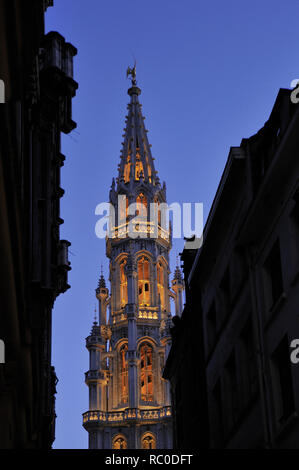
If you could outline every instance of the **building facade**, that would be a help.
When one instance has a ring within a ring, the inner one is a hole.
[[[52,311],[55,298],[70,287],[67,281],[70,264],[68,260],[68,241],[60,239],[60,227],[63,222],[60,216],[60,201],[65,191],[60,186],[60,175],[65,159],[61,152],[61,132],[68,133],[77,125],[72,121],[71,104],[78,85],[73,78],[73,59],[77,50],[55,31],[45,35],[44,26],[45,10],[54,3],[48,0],[16,1],[0,0],[0,76],[5,88],[5,104],[0,104],[0,212],[1,216],[0,233],[0,337],[5,347],[5,363],[0,364],[0,448],[24,448],[47,449],[51,447],[55,437],[55,398],[57,378],[51,362]]]
[[[159,205],[166,202],[166,184],[161,185],[155,167],[138,97],[142,91],[136,86],[135,68],[129,71],[132,75],[132,86],[128,91],[130,98],[118,177],[112,184],[110,192],[110,202],[113,208],[110,214],[110,233],[107,238],[106,253],[110,263],[110,277],[111,289],[110,296],[102,274],[96,292],[99,308],[99,317],[86,341],[86,346],[90,354],[90,366],[85,378],[89,389],[89,411],[83,414],[83,424],[89,435],[89,449],[137,449],[172,448],[172,418],[170,388],[168,382],[162,378],[162,371],[171,342],[170,331],[171,320],[170,297],[175,300],[177,316],[181,313],[183,284],[179,269],[176,270],[173,288],[169,290],[169,252],[171,248],[171,229],[162,226]],[[150,218],[150,205],[155,203],[155,219]]]
[[[299,366],[291,361],[291,342],[299,337],[298,307],[299,303],[299,133],[299,108],[290,100],[290,90],[281,89],[279,93],[269,119],[257,134],[242,141],[240,147],[232,147],[204,231],[203,244],[199,251],[184,250],[182,255],[186,288],[186,305],[181,318],[176,319],[173,329],[173,343],[163,376],[171,381],[174,401],[175,448],[195,447],[194,433],[197,428],[200,437],[196,447],[241,449],[270,448],[299,448]],[[188,364],[193,364],[191,375]]]

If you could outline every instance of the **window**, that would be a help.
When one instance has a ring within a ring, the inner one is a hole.
[[[295,410],[294,396],[291,365],[289,354],[289,345],[287,336],[285,336],[280,343],[272,356],[273,376],[273,389],[275,396],[275,406],[277,419],[279,423],[283,423]]]
[[[141,400],[148,402],[153,401],[153,374],[152,370],[153,370],[152,364],[153,358],[153,348],[148,344],[146,343],[141,346],[140,351],[140,370],[141,392]]]
[[[126,344],[121,347],[120,352],[120,365],[121,385],[121,403],[127,403],[128,401],[128,365],[127,356],[126,358],[128,348],[127,344]]]
[[[138,260],[138,297],[139,305],[142,306],[149,306],[150,304],[150,264],[148,259],[144,257]]]
[[[139,180],[140,178],[141,173],[142,173],[144,177],[144,172],[143,165],[140,158],[140,155],[137,151],[136,153],[136,157],[135,174],[135,180]],[[138,150],[137,148],[136,150]]]
[[[147,433],[143,435],[142,440],[142,449],[156,449],[156,440],[153,434],[149,433]]]
[[[146,160],[148,175],[149,180],[150,184],[152,180],[152,176],[151,167],[149,163],[149,158],[147,154],[146,155]]]
[[[112,444],[112,448],[115,449],[127,449],[127,441],[125,437],[123,436],[117,435],[119,436],[114,437]]]
[[[137,215],[141,218],[145,220],[147,219],[147,200],[146,196],[142,193],[140,193],[137,197],[136,201],[137,205]]]
[[[265,286],[266,302],[269,309],[276,303],[283,291],[283,282],[282,275],[281,258],[279,240],[277,240],[274,244],[268,256],[264,265],[265,275]]]
[[[124,179],[125,183],[128,183],[130,179],[131,163],[131,156],[129,155],[128,154],[124,170]]]
[[[161,226],[161,217],[160,202],[158,197],[156,196],[154,199],[154,215],[155,225],[157,220],[158,225]]]
[[[125,307],[127,303],[127,278],[125,272],[126,259],[125,259],[121,261],[120,266],[120,303],[121,307]]]
[[[164,270],[163,266],[161,262],[158,262],[157,265],[157,280],[158,294],[160,295],[161,307],[162,312],[165,308],[165,302],[164,283],[165,285],[164,276]]]
[[[129,202],[128,197],[124,196],[126,195],[120,195],[122,196],[120,200],[119,207],[119,212],[120,214],[118,223],[121,224],[126,223],[124,222],[128,221],[128,210]]]

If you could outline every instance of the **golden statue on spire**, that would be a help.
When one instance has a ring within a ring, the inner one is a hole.
[[[136,62],[135,60],[134,67],[132,68],[128,67],[127,69],[127,73],[126,74],[127,78],[128,78],[130,74],[132,78],[132,84],[134,87],[137,83],[136,78]]]

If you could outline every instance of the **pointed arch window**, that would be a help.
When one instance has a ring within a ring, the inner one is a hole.
[[[137,197],[136,201],[137,205],[138,216],[146,220],[147,218],[147,209],[148,207],[147,200],[146,196],[142,193],[140,193]]]
[[[127,277],[125,273],[126,259],[125,259],[121,261],[120,266],[120,301],[121,307],[125,307],[128,301],[127,298]]]
[[[121,435],[118,435],[114,437],[112,444],[112,448],[115,449],[127,449],[127,441],[125,437]]]
[[[156,439],[153,434],[149,433],[147,433],[143,435],[142,440],[142,449],[156,449]]]
[[[150,304],[150,263],[148,259],[144,257],[138,260],[138,297],[139,305],[142,306],[149,306]]]
[[[141,400],[144,401],[149,402],[153,401],[153,395],[154,397],[153,390],[153,348],[147,342],[141,346],[140,351],[140,378],[141,384],[140,382],[141,392]]]
[[[144,171],[143,164],[140,157],[140,153],[136,152],[136,156],[135,173],[135,180],[139,180],[141,172],[142,172],[144,176]]]
[[[157,283],[158,293],[160,296],[161,305],[161,309],[164,310],[165,308],[165,287],[164,289],[165,283],[164,268],[161,262],[159,261],[157,264]]]
[[[155,203],[154,207],[155,221],[157,220],[159,226],[161,226],[161,217],[160,202],[158,197],[156,196],[154,199],[154,203]]]
[[[128,213],[129,201],[127,196],[122,194],[120,200],[119,205],[120,219],[119,223],[121,224],[126,222],[127,220],[128,222]]]
[[[128,348],[127,344],[126,344],[121,347],[120,352],[120,367],[121,389],[121,395],[120,397],[121,403],[128,403],[128,367],[127,352]]]
[[[150,184],[152,180],[152,172],[151,167],[149,163],[149,158],[147,154],[146,155],[146,160],[148,175],[149,180]]]
[[[131,157],[132,156],[128,155],[126,161],[124,171],[124,182],[126,183],[130,181],[131,162]]]

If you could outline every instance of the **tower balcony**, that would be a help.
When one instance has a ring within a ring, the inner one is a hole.
[[[86,372],[85,373],[85,381],[87,382],[101,380],[105,380],[107,379],[107,375],[105,372],[98,370],[90,370]]]
[[[150,320],[157,321],[160,319],[159,316],[158,308],[157,307],[153,307],[139,306],[139,308],[137,318],[139,320]],[[122,310],[114,312],[112,316],[112,321],[113,325],[125,321],[127,321],[127,314],[123,308]]]
[[[169,242],[171,238],[171,230],[166,230],[159,225],[157,225],[153,222],[143,221],[139,222],[130,226],[130,222],[123,223],[116,227],[111,227],[111,238],[114,240],[123,239],[129,237],[129,231],[132,231],[132,235],[133,233],[136,238],[144,238],[161,239]]]
[[[122,310],[115,312],[112,316],[112,323],[114,324],[128,320],[127,319],[127,314],[123,308]]]
[[[140,306],[139,309],[138,315],[138,319],[153,320],[159,320],[159,316],[158,309],[155,307],[144,307]]]
[[[88,411],[83,414],[83,425],[85,426],[90,423],[109,424],[118,424],[126,422],[127,423],[131,421],[146,422],[155,422],[165,418],[172,419],[172,411],[171,406],[166,406],[161,408],[155,409],[146,409],[128,408],[122,411],[105,412],[103,411]]]

